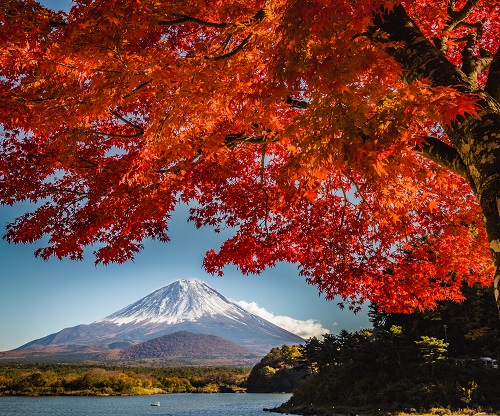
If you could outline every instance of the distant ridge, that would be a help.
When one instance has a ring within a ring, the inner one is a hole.
[[[124,308],[90,324],[66,328],[58,332],[30,342],[15,350],[27,356],[32,352],[39,354],[45,351],[59,351],[84,350],[107,351],[116,350],[118,356],[121,349],[159,337],[181,331],[187,331],[191,333],[217,336],[240,346],[255,354],[263,356],[272,348],[286,344],[291,345],[304,343],[303,339],[292,333],[248,312],[201,280],[179,280],[152,293]]]

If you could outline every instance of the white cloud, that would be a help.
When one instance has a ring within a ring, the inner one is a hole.
[[[312,336],[321,337],[323,334],[331,332],[329,330],[323,327],[320,321],[314,319],[300,320],[289,317],[288,316],[276,315],[259,306],[257,303],[253,302],[239,301],[237,304],[244,309],[253,314],[263,318],[274,324],[291,332],[305,339],[311,338]]]

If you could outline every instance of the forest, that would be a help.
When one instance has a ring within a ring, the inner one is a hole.
[[[500,356],[500,324],[497,318],[486,312],[495,304],[488,288],[476,287],[463,289],[468,299],[461,304],[443,302],[434,310],[404,315],[379,312],[375,305],[370,306],[370,316],[373,327],[352,333],[344,330],[335,335],[327,334],[321,339],[312,338],[301,349],[302,363],[297,364],[298,370],[303,365],[309,366],[312,373],[295,392],[291,400],[280,409],[285,412],[309,414],[331,413],[333,407],[337,413],[349,408],[349,412],[389,412],[398,411],[425,412],[439,409],[443,412],[471,409],[475,411],[498,411],[500,404],[497,387],[500,381],[500,373],[497,360]]]
[[[242,390],[250,369],[242,367],[214,367],[210,368],[192,367],[174,367],[170,368],[146,367],[124,367],[102,366],[50,364],[41,365],[33,364],[0,365],[0,395],[25,395],[29,396],[50,395],[91,395],[95,396],[118,395],[144,395],[166,393],[200,393],[233,392]]]

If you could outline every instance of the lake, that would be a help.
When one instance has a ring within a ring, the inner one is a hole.
[[[242,416],[269,416],[273,414],[263,411],[263,408],[273,408],[288,400],[291,394],[176,394],[124,397],[86,397],[64,396],[36,397],[0,397],[0,416],[80,416],[95,415],[112,416]],[[150,406],[153,402],[160,402],[160,407]]]

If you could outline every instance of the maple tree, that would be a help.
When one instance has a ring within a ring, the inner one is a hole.
[[[304,276],[330,299],[340,295],[353,308],[368,300],[391,312],[433,307],[442,299],[462,300],[461,283],[493,285],[498,305],[500,272],[500,7],[496,0],[407,1],[385,0],[182,0],[76,0],[68,13],[53,11],[31,0],[0,0],[0,121],[3,126],[0,151],[0,202],[5,205],[27,200],[38,205],[7,226],[5,238],[11,242],[33,242],[48,234],[48,245],[35,251],[38,256],[80,259],[86,246],[94,247],[97,262],[125,262],[141,249],[144,238],[168,241],[169,216],[178,203],[191,203],[190,219],[198,226],[230,227],[235,234],[205,257],[204,266],[210,273],[222,273],[225,264],[234,264],[245,273],[257,273],[282,261],[296,263]]]

